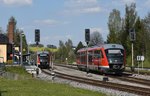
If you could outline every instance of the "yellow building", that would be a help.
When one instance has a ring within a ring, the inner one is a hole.
[[[2,60],[1,58],[0,62],[8,62],[7,61],[7,44],[0,44],[0,57],[1,57],[5,60],[3,61]]]

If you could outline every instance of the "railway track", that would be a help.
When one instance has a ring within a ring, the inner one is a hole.
[[[55,76],[61,78],[70,80],[82,83],[87,84],[94,86],[103,87],[117,90],[122,91],[123,91],[136,94],[144,96],[150,96],[150,88],[145,88],[134,86],[119,84],[108,82],[101,81],[97,80],[90,79],[76,76],[69,75],[64,73],[56,72],[55,71]],[[48,70],[42,70],[43,72],[49,75],[51,75],[51,72]]]
[[[54,64],[55,66],[59,66],[69,68],[73,69],[78,70],[78,68],[76,64],[67,64],[69,65],[65,64]]]
[[[109,75],[107,76],[115,79],[118,79],[124,81],[135,83],[142,84],[143,85],[150,86],[150,80],[142,79],[140,78],[130,77],[130,74],[124,74],[121,76],[115,76]],[[56,66],[66,67],[69,68],[77,70],[79,69],[75,66],[77,65],[70,65],[60,64],[56,64]]]
[[[144,85],[149,86],[150,86],[150,80],[143,79],[131,77],[117,77],[115,75],[115,77],[113,76],[114,77],[110,76],[111,78],[115,78],[116,77],[117,80],[118,79],[124,81],[135,83]]]
[[[56,63],[53,65],[59,66],[66,67],[78,70],[77,65],[75,64],[56,64]],[[142,75],[146,75],[150,76],[150,72],[148,71],[148,67],[146,72],[141,71],[140,74]],[[134,72],[128,71],[130,70],[124,70],[127,72],[133,74],[138,74],[137,70]],[[126,68],[131,69],[129,67]],[[149,68],[149,70],[150,70],[150,69]]]

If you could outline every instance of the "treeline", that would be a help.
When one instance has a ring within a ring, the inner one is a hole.
[[[110,43],[117,43],[121,44],[125,47],[128,59],[129,57],[130,59],[131,53],[131,43],[132,43],[130,39],[130,32],[132,29],[135,30],[135,41],[133,42],[134,44],[134,59],[136,62],[136,56],[141,55],[145,56],[146,60],[149,61],[150,61],[150,28],[150,13],[143,19],[139,18],[141,17],[137,15],[136,6],[135,2],[130,5],[126,5],[125,10],[125,17],[121,17],[120,11],[116,9],[113,9],[109,16],[108,21],[109,34],[107,38],[107,42]],[[127,59],[129,64],[131,60]]]
[[[38,44],[38,45],[36,43],[28,45],[31,47],[44,47],[44,45],[42,44]],[[47,48],[57,49],[58,48],[54,45],[49,44],[48,43]]]
[[[55,56],[57,56],[55,58],[57,62],[66,63],[73,63],[75,60],[75,56],[73,44],[71,40],[69,38],[67,42],[66,40],[65,44],[63,41],[59,40],[59,46],[58,51],[57,51]]]

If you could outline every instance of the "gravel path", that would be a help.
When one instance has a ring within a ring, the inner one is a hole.
[[[64,72],[64,73],[76,76],[83,77],[91,79],[99,80],[102,81],[104,76],[102,75],[100,75],[89,73],[91,76],[88,77],[86,72],[72,69],[67,68],[58,66],[55,68],[58,68],[54,71],[63,72]],[[110,80],[108,82],[116,83],[128,85],[142,87],[146,88],[150,88],[150,86],[148,86],[140,84],[133,83],[120,80],[116,78],[117,79],[113,78],[109,78],[111,77],[107,78]],[[132,75],[132,77],[140,78],[145,79],[146,79],[150,80],[150,76],[138,75]]]
[[[60,78],[55,77],[54,79],[53,77],[43,73],[40,73],[37,78],[39,78],[39,79],[53,82],[58,83],[68,84],[74,87],[81,88],[85,89],[90,90],[101,92],[107,94],[109,96],[139,96],[134,94],[129,93],[116,90],[105,88],[100,87],[96,87],[91,85],[84,84],[72,81]],[[88,78],[93,79],[93,78],[97,80],[103,80],[103,76],[99,75],[93,74],[90,73],[91,76],[87,77],[87,76],[86,72],[75,70],[67,68],[61,67],[60,67],[56,69],[58,70],[56,71],[60,71],[65,73],[68,72],[68,74],[71,74],[84,77]],[[139,84],[132,83],[123,81],[117,79],[111,78],[109,78],[109,82],[117,83],[122,84],[128,84],[128,85],[144,87],[150,88],[150,86],[146,86]],[[140,78],[150,80],[150,76],[142,75],[135,74],[130,77],[133,77]]]
[[[53,81],[52,79],[53,77],[43,73],[40,73],[37,78],[41,79],[42,80],[49,81],[57,83],[69,84],[70,85],[77,88],[81,88],[89,90],[96,91],[107,94],[109,96],[139,96],[134,94],[129,93],[116,90],[110,89],[99,87],[97,87],[90,85],[80,83],[68,80],[55,77]]]

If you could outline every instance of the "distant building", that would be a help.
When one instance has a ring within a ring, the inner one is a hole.
[[[14,43],[14,36],[16,28],[16,21],[14,17],[11,17],[9,20],[7,27],[7,34],[9,39],[9,43],[12,44]]]
[[[4,58],[4,62],[5,62],[9,59],[7,58],[10,50],[9,49],[10,45],[9,47],[8,41],[9,41],[7,36],[1,33],[0,36],[0,57]]]
[[[11,17],[9,20],[7,27],[7,35],[5,34],[0,33],[0,57],[4,58],[4,62],[7,62],[7,60],[12,60],[13,50],[14,38],[16,27],[16,21],[14,17]]]

